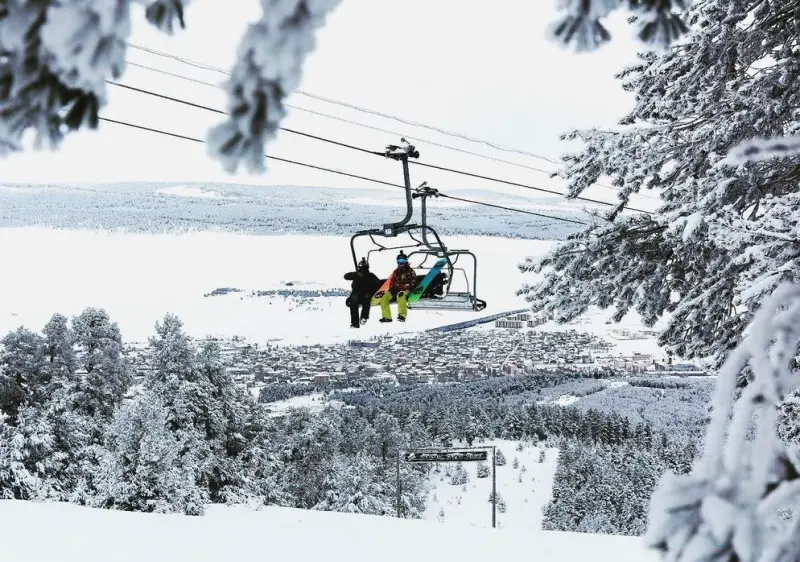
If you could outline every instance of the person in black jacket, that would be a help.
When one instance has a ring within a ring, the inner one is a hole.
[[[371,302],[371,298],[384,282],[369,270],[369,265],[363,257],[355,272],[349,272],[344,275],[344,279],[352,281],[351,287],[352,291],[351,295],[347,298],[346,303],[350,309],[351,325],[352,328],[359,328],[361,324],[365,324],[369,317]],[[361,306],[360,323],[359,322],[359,304]]]

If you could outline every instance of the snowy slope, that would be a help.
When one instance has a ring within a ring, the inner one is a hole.
[[[506,513],[497,512],[498,528],[517,531],[540,530],[543,516],[542,510],[550,499],[557,462],[558,450],[553,448],[545,448],[545,459],[543,463],[538,462],[541,449],[527,443],[523,444],[524,451],[516,451],[518,441],[502,440],[487,440],[474,446],[497,446],[503,453],[507,461],[506,465],[497,467],[497,493],[506,503]],[[491,527],[491,510],[490,495],[492,488],[491,471],[486,478],[477,478],[478,463],[470,462],[462,464],[469,476],[469,481],[465,486],[451,484],[445,470],[456,465],[439,465],[440,472],[432,474],[434,488],[431,492],[425,518],[431,520],[439,520],[440,509],[444,511],[444,522],[449,525],[480,527]],[[515,456],[519,462],[518,468],[512,467]],[[491,468],[491,453],[487,465]]]
[[[11,562],[191,562],[243,562],[271,560],[346,562],[426,562],[490,560],[534,559],[538,562],[574,562],[582,560],[597,562],[656,562],[657,556],[643,547],[640,538],[524,530],[518,531],[464,528],[460,526],[373,516],[306,511],[288,508],[265,508],[255,513],[244,507],[214,507],[203,517],[135,513],[94,509],[68,504],[55,504],[0,500],[0,541],[4,560]]]

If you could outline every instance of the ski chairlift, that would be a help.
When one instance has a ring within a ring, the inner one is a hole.
[[[422,257],[421,263],[414,267],[418,274],[418,283],[433,268],[425,265],[431,257],[434,261],[443,257],[447,262],[440,273],[434,278],[418,301],[409,304],[410,309],[437,310],[480,311],[486,308],[486,302],[476,297],[477,275],[477,258],[470,250],[450,249],[444,245],[435,229],[427,224],[426,203],[428,197],[439,197],[438,191],[431,188],[424,182],[412,192],[410,178],[408,158],[419,158],[419,152],[403,138],[401,142],[402,146],[389,145],[385,152],[386,157],[400,161],[403,166],[406,206],[406,215],[401,221],[384,225],[379,229],[369,229],[356,232],[351,238],[350,244],[353,262],[357,268],[358,264],[355,242],[358,238],[368,237],[375,247],[368,251],[365,259],[368,264],[373,253],[378,252],[412,249],[407,255],[410,263],[414,256]],[[378,240],[395,238],[405,233],[414,243],[390,246]],[[421,224],[410,223],[413,213],[413,199],[421,199]],[[457,273],[464,278],[466,291],[456,291],[452,289],[453,276]],[[471,258],[465,268],[457,265],[464,256]]]

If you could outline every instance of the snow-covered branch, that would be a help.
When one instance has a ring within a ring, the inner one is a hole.
[[[156,27],[167,34],[172,34],[176,19],[181,29],[185,28],[185,23],[184,16],[185,6],[191,0],[157,0],[149,2],[145,12],[147,20]]]
[[[720,373],[703,455],[690,474],[678,476],[670,473],[664,476],[652,498],[649,526],[645,539],[649,545],[662,551],[670,561],[737,560],[744,562],[787,562],[797,560],[800,553],[800,537],[796,534],[797,528],[776,536],[770,528],[770,510],[800,503],[800,462],[777,436],[777,406],[800,381],[790,370],[790,364],[800,343],[800,286],[781,285],[758,311],[749,327],[749,335],[729,356]],[[730,411],[735,399],[738,374],[749,363],[755,378]],[[755,421],[758,427],[754,443],[747,440],[748,427]]]
[[[733,148],[722,162],[732,165],[736,165],[775,158],[784,158],[800,155],[800,134],[796,135],[766,139],[762,138],[751,139],[741,143]]]
[[[105,104],[107,79],[119,79],[124,72],[126,42],[130,33],[130,4],[134,1],[144,4],[147,20],[166,34],[184,26],[187,0],[27,0],[0,1],[0,97],[0,155],[21,150],[24,132],[33,129],[36,133],[36,147],[57,148],[66,133],[83,127],[96,128],[100,111]],[[326,15],[342,0],[261,0],[263,15],[247,32],[239,48],[239,57],[229,82],[230,119],[210,132],[210,152],[223,161],[225,169],[234,172],[243,159],[250,170],[264,170],[264,143],[273,136],[285,114],[283,99],[299,84],[303,62],[315,46],[314,33],[324,23]]]
[[[274,136],[286,112],[283,100],[300,82],[302,66],[306,57],[315,47],[314,31],[324,23],[327,14],[342,0],[262,0],[263,13],[259,22],[250,26],[239,47],[237,63],[228,82],[229,104],[229,116],[225,122],[213,128],[209,135],[209,151],[215,157],[220,159],[227,171],[234,172],[242,160],[250,172],[259,172],[264,170],[264,148],[266,141]]]
[[[36,146],[57,147],[66,130],[74,130],[86,125],[92,129],[97,126],[99,108],[105,103],[105,76],[120,77],[124,67],[124,45],[130,30],[129,0],[106,2],[95,0],[77,0],[68,4],[51,0],[38,0],[29,2],[8,2],[5,6],[7,10],[0,32],[0,50],[4,55],[0,60],[0,154],[20,150],[22,136],[29,129],[36,131]]]
[[[638,37],[645,45],[659,49],[666,49],[687,32],[688,28],[680,16],[680,12],[686,11],[693,0],[561,0],[561,10],[564,15],[550,26],[549,33],[551,40],[580,52],[594,51],[612,38],[601,20],[624,5],[640,23]]]

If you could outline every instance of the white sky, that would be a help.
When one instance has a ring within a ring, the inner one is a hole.
[[[573,127],[611,126],[630,108],[632,101],[612,75],[634,59],[637,46],[622,13],[614,17],[613,42],[595,53],[576,55],[545,40],[546,27],[556,17],[555,1],[487,0],[343,0],[319,33],[317,49],[306,62],[301,90],[556,159],[566,148],[557,135]],[[27,153],[11,156],[2,164],[5,182],[223,181],[272,185],[321,185],[339,187],[379,187],[373,184],[272,161],[264,176],[228,175],[206,154],[206,146],[101,122],[99,131],[72,135],[57,153]],[[187,10],[187,29],[169,38],[148,25],[137,6],[130,42],[228,70],[232,66],[238,42],[248,23],[258,18],[259,0],[191,0]],[[100,115],[201,138],[223,116],[109,86],[109,103]],[[282,132],[267,148],[268,154],[345,170],[398,183],[402,181],[400,164]],[[547,161],[511,153],[293,94],[287,103],[409,135],[549,170],[557,167]],[[563,191],[563,183],[537,172],[417,142],[422,161]],[[400,140],[395,136],[293,110],[282,125],[377,150]],[[222,90],[129,66],[122,82],[225,110]],[[412,166],[412,183],[425,181],[443,191],[481,187],[536,197],[536,192]],[[129,48],[127,60],[208,82],[221,83],[225,76]],[[585,195],[613,201],[615,192],[598,187]],[[653,199],[635,201],[640,206],[653,209]]]

